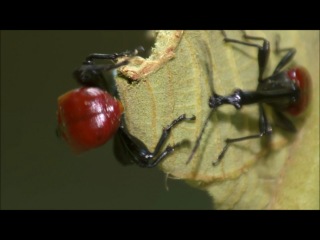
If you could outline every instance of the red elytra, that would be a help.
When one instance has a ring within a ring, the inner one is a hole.
[[[303,112],[305,110],[309,103],[311,92],[311,78],[309,72],[305,68],[301,66],[297,66],[287,71],[287,73],[290,79],[295,82],[296,86],[297,85],[300,90],[300,95],[298,101],[297,101],[290,106],[289,107],[286,111],[290,113],[292,115],[296,116]]]
[[[123,112],[123,107],[121,102],[105,91],[95,87],[84,87],[72,90],[62,95],[58,99],[58,127],[62,136],[70,146],[74,152],[78,153],[101,146],[109,140],[117,131],[120,125],[121,115]]]

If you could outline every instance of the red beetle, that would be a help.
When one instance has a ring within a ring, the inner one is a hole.
[[[223,30],[224,42],[229,42],[254,47],[258,49],[258,66],[259,68],[258,83],[256,90],[252,91],[237,89],[231,94],[226,96],[218,95],[212,87],[212,95],[209,99],[209,106],[211,110],[193,149],[187,161],[188,164],[193,157],[198,147],[205,128],[214,110],[225,104],[231,104],[237,109],[241,109],[244,105],[258,104],[259,110],[259,133],[253,135],[236,138],[227,138],[225,146],[217,158],[213,163],[213,165],[219,164],[231,144],[235,142],[239,142],[251,139],[260,138],[272,134],[272,128],[269,122],[264,108],[264,104],[271,106],[276,117],[278,125],[285,130],[292,132],[296,132],[296,128],[289,118],[283,113],[286,112],[292,115],[298,115],[304,111],[308,105],[311,94],[311,78],[308,72],[305,68],[299,66],[286,70],[282,70],[292,59],[296,52],[294,48],[279,49],[279,37],[276,42],[276,53],[287,52],[282,58],[276,67],[272,75],[264,79],[263,75],[267,65],[270,52],[270,44],[268,40],[261,37],[249,36],[243,31],[243,37],[248,40],[259,40],[263,42],[262,46],[252,42],[247,42],[229,38]],[[211,79],[213,74],[211,68],[212,64],[210,63],[209,70]],[[214,82],[212,78],[209,82]]]
[[[108,85],[103,76],[102,71],[107,71],[115,69],[128,63],[130,58],[138,53],[138,49],[132,52],[127,51],[122,53],[106,54],[100,54],[96,53],[88,56],[80,68],[75,71],[74,75],[76,79],[83,87],[67,92],[58,98],[58,109],[57,113],[58,117],[58,135],[62,136],[73,150],[78,153],[99,147],[115,136],[118,149],[115,153],[118,160],[122,163],[135,163],[142,167],[146,167],[150,168],[155,166],[168,155],[174,151],[174,146],[167,146],[165,150],[161,152],[162,147],[169,136],[172,127],[185,120],[195,120],[195,115],[188,119],[185,114],[181,115],[169,125],[165,127],[153,152],[150,152],[144,143],[134,136],[130,134],[125,125],[123,115],[124,110],[121,102],[107,91]],[[93,59],[103,59],[116,60],[121,57],[126,57],[126,59],[118,63],[109,65],[95,65]]]

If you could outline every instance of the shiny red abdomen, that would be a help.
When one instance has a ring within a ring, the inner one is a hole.
[[[300,95],[298,100],[290,106],[287,110],[290,114],[295,116],[298,115],[304,111],[307,107],[309,103],[311,96],[311,78],[309,72],[303,67],[299,66],[291,69],[287,71],[287,73],[290,79],[295,82],[296,86],[297,85],[300,90]]]
[[[120,101],[115,98],[108,93],[98,88],[92,87],[83,87],[67,92],[58,98],[58,118],[59,130],[62,136],[68,143],[75,152],[81,152],[101,146],[109,140],[117,131],[120,125],[121,115],[123,111],[123,107]]]

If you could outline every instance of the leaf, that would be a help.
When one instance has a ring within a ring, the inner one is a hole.
[[[319,31],[247,31],[250,35],[266,37],[270,42],[272,51],[266,75],[271,74],[281,57],[273,53],[277,33],[281,38],[280,47],[296,47],[297,53],[293,63],[305,66],[311,74],[313,89],[311,103],[305,115],[292,119],[298,131],[295,135],[288,134],[273,124],[273,133],[270,142],[258,139],[244,141],[231,145],[221,163],[217,166],[211,165],[223,148],[225,139],[250,135],[258,133],[258,110],[256,105],[244,107],[239,111],[230,106],[224,106],[214,113],[203,135],[200,146],[190,164],[185,165],[209,111],[208,102],[211,91],[210,86],[213,85],[216,92],[222,95],[230,94],[235,88],[254,90],[257,85],[258,68],[257,63],[257,49],[250,47],[223,42],[223,36],[220,31],[158,31],[154,50],[148,59],[137,58],[129,65],[121,69],[122,74],[132,82],[118,76],[117,84],[125,110],[126,121],[130,132],[146,143],[150,150],[153,150],[161,134],[162,128],[170,123],[175,118],[184,113],[190,116],[194,114],[197,118],[195,122],[185,122],[174,128],[168,142],[173,145],[186,140],[190,142],[181,146],[160,165],[161,170],[175,178],[185,180],[193,186],[207,191],[212,198],[216,209],[319,209]],[[230,38],[241,39],[241,31],[226,31]],[[212,74],[208,70],[207,65],[212,68]]]

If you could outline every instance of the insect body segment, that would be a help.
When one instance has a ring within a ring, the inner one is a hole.
[[[59,107],[58,112],[58,124],[63,137],[75,152],[79,153],[100,146],[104,144],[113,137],[120,125],[121,114],[123,113],[123,107],[120,101],[99,88],[93,87],[83,87],[68,92],[58,98],[58,103]]]
[[[294,67],[287,71],[287,75],[295,84],[298,87],[299,91],[299,98],[285,110],[294,116],[298,115],[304,111],[307,107],[309,103],[311,96],[311,78],[308,71],[303,67],[299,66],[300,67]]]

